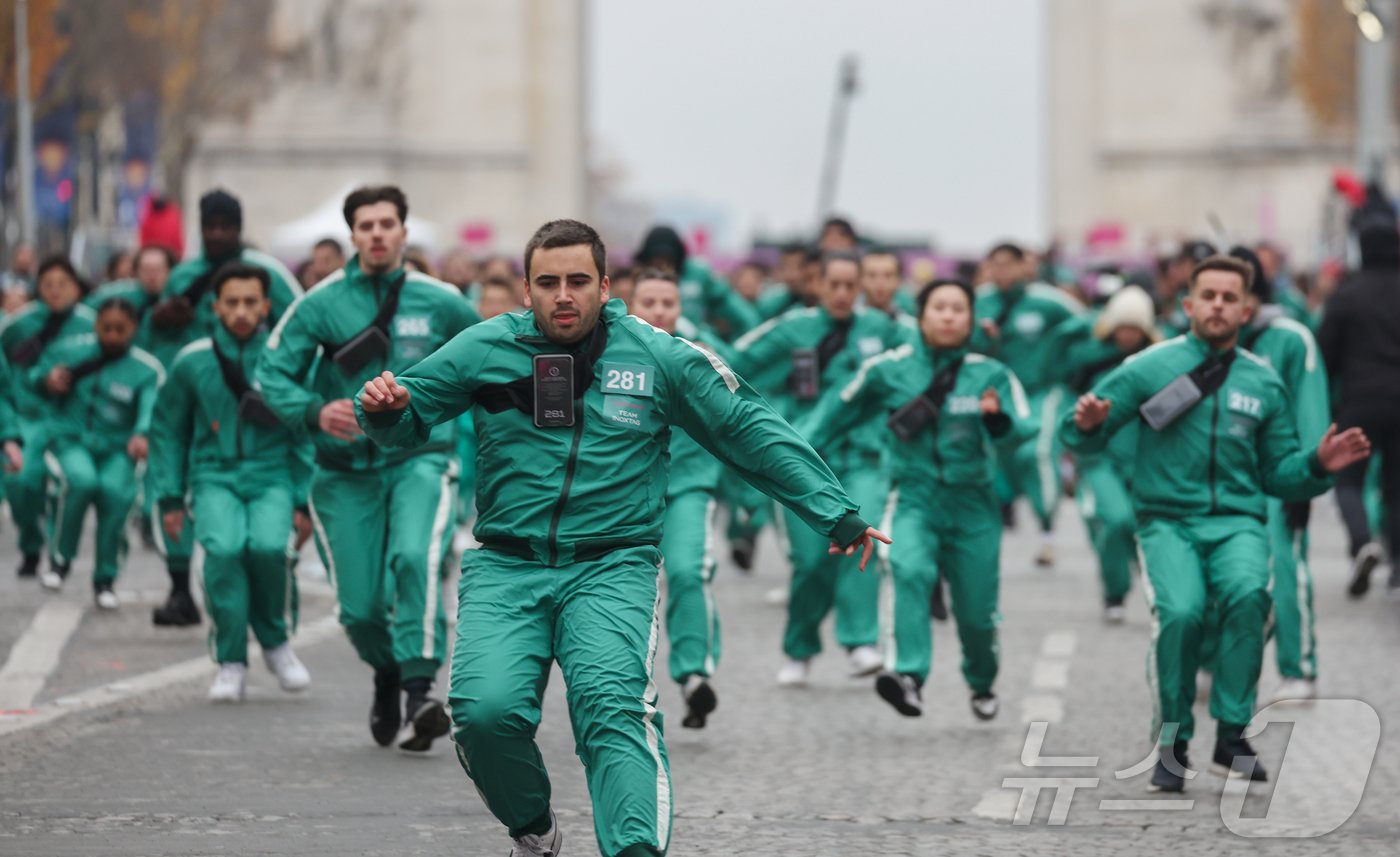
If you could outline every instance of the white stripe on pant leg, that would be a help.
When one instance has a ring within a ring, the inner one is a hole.
[[[712,493],[707,502],[704,524],[704,551],[701,570],[702,576],[701,585],[706,614],[706,623],[705,627],[706,641],[705,657],[703,666],[705,677],[713,676],[717,666],[714,659],[715,637],[714,631],[717,607],[712,593],[712,583],[716,565],[714,545],[716,535],[718,507],[715,497]]]
[[[309,514],[311,519],[316,540],[320,543],[327,567],[328,575],[332,588],[336,588],[338,579],[333,551],[322,522],[317,512],[312,490],[307,491],[307,502]]]
[[[1295,565],[1296,596],[1298,600],[1299,622],[1299,668],[1305,678],[1316,679],[1313,663],[1314,651],[1311,638],[1312,628],[1311,604],[1308,595],[1311,585],[1311,572],[1305,549],[1306,529],[1299,529],[1293,533],[1292,543]]]
[[[293,527],[284,550],[283,572],[284,576],[284,621],[289,639],[295,632],[296,624],[293,607],[295,580],[295,571],[299,554],[295,546],[297,535],[295,527]]]
[[[1155,591],[1151,582],[1144,551],[1140,537],[1135,534],[1134,538],[1141,572],[1140,576],[1151,619],[1151,630],[1148,654],[1147,675],[1154,714],[1154,726],[1158,734],[1153,738],[1160,743],[1161,731],[1165,726],[1161,709],[1157,665],[1157,647],[1160,634],[1160,620],[1156,607]]]
[[[423,641],[422,658],[433,659],[436,632],[435,614],[439,601],[441,584],[439,567],[442,561],[442,544],[453,506],[453,493],[450,489],[450,481],[453,476],[451,465],[442,474],[438,502],[429,539],[425,585],[425,605],[422,623],[423,631]]]
[[[207,648],[212,659],[218,664],[217,639],[218,631],[216,619],[216,611],[212,610],[211,601],[204,579],[204,569],[206,553],[201,543],[196,539],[193,545],[190,563],[191,581],[195,584],[196,590],[192,595],[197,597],[201,595],[205,606],[205,611],[209,618],[210,628],[207,640]],[[190,525],[187,521],[186,526]]]
[[[56,483],[56,499],[53,517],[53,534],[50,540],[50,556],[65,566],[71,562],[71,558],[60,556],[58,546],[62,541],[64,513],[69,487],[67,479],[60,462],[51,450],[44,450],[43,459]]]
[[[1058,476],[1055,463],[1052,459],[1054,434],[1057,422],[1055,418],[1063,393],[1058,387],[1048,392],[1042,403],[1040,432],[1035,446],[1037,467],[1040,473],[1041,491],[1041,499],[1047,518],[1052,517],[1058,493]]]
[[[658,694],[654,678],[654,664],[658,641],[661,605],[660,592],[658,587],[650,628],[645,666],[647,678],[646,688],[642,702],[644,710],[643,720],[646,742],[657,770],[656,792],[657,806],[657,846],[664,852],[667,848],[670,830],[671,792],[666,770],[660,755],[660,736],[653,722],[657,711],[655,706]]]
[[[881,649],[884,655],[884,668],[893,673],[897,660],[897,645],[894,630],[895,600],[895,585],[892,568],[889,558],[889,545],[879,541],[876,546],[878,569],[880,576],[878,591],[878,611],[877,615]],[[893,521],[900,491],[897,486],[891,489],[880,525],[881,531],[893,541]]]

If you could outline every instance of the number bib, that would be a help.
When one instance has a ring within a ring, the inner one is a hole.
[[[602,392],[606,394],[619,394],[628,396],[649,398],[653,396],[655,367],[634,364],[612,363],[607,362],[599,364]]]

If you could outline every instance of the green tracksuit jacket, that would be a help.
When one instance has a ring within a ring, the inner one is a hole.
[[[25,451],[23,466],[19,472],[2,476],[12,517],[17,527],[20,552],[27,556],[38,556],[43,550],[45,542],[41,513],[44,507],[46,475],[44,452],[47,447],[44,415],[48,408],[47,402],[27,381],[28,369],[44,358],[42,353],[35,357],[27,343],[42,332],[52,333],[45,351],[58,348],[78,338],[85,342],[93,343],[94,312],[79,303],[66,313],[64,319],[50,321],[52,314],[46,304],[36,300],[0,322],[0,346],[10,366],[13,385],[11,399],[18,425],[19,436]],[[32,360],[27,365],[18,359],[21,350]]]
[[[101,356],[96,343],[81,335],[47,351],[39,364],[29,370],[27,382],[51,407],[44,418],[48,447],[44,459],[57,494],[50,520],[50,551],[54,564],[69,567],[75,557],[87,508],[94,505],[97,518],[95,584],[110,584],[118,574],[126,552],[125,522],[136,495],[135,466],[127,451],[128,442],[134,435],[149,435],[157,389],[164,379],[164,369],[152,355],[135,347],[75,382],[71,391],[63,396],[50,395],[43,380],[50,370],[60,365],[74,370]]]
[[[759,324],[761,319],[756,308],[732,289],[727,282],[700,260],[688,257],[678,282],[682,303],[682,316],[697,324],[710,324],[716,320],[723,321],[732,336],[741,335]]]
[[[532,376],[532,355],[567,351],[542,337],[530,312],[509,313],[475,326],[397,379],[412,393],[408,407],[397,413],[360,416],[372,439],[389,447],[431,443],[433,428],[471,407],[479,440],[476,537],[485,547],[464,556],[450,702],[460,760],[493,814],[514,831],[522,830],[549,810],[549,781],[533,739],[540,718],[540,699],[552,660],[558,660],[568,687],[571,718],[594,804],[595,831],[604,855],[641,844],[664,852],[670,837],[671,793],[652,672],[658,629],[656,578],[667,484],[668,450],[675,426],[774,498],[797,508],[809,526],[843,545],[857,540],[867,525],[820,457],[761,397],[717,357],[627,315],[621,300],[604,306],[598,329],[572,352],[582,356],[605,335],[605,346],[577,403],[574,426],[540,429],[516,406],[481,403],[493,386]]]
[[[269,323],[275,323],[285,314],[292,303],[303,294],[296,277],[276,258],[252,248],[243,247],[236,256],[229,259],[212,260],[203,254],[178,265],[171,271],[162,299],[181,296],[232,258],[264,269],[270,274],[271,286],[269,296],[271,307]],[[143,324],[143,332],[149,330],[149,341],[152,352],[167,366],[183,346],[197,339],[210,336],[219,324],[213,310],[214,296],[212,288],[207,288],[195,309],[194,319],[187,327],[174,329],[149,328]]]
[[[239,416],[238,402],[226,381],[215,349],[247,379],[252,377],[268,336],[263,330],[240,342],[219,324],[212,337],[194,341],[179,352],[160,391],[152,432],[152,480],[161,511],[190,510],[196,540],[204,548],[203,587],[211,624],[211,649],[219,663],[246,663],[249,626],[265,650],[286,643],[295,599],[295,582],[287,556],[294,508],[304,508],[311,467],[310,441],[302,427],[266,426]]]
[[[1058,452],[1054,443],[1055,420],[1064,394],[1059,382],[1069,346],[1084,329],[1077,321],[1083,308],[1062,290],[1042,283],[1019,284],[1003,292],[991,286],[980,286],[974,308],[976,321],[971,348],[1003,362],[1024,384],[1041,431],[1033,438],[1000,456],[1003,477],[999,489],[1005,502],[1023,494],[1030,500],[1043,532],[1052,528],[1054,509],[1059,495]],[[999,338],[991,339],[980,326],[983,320],[1001,321]]]
[[[14,407],[15,383],[5,353],[0,349],[0,442],[11,441],[22,443],[23,439],[20,429],[18,417]]]
[[[1255,355],[1239,348],[1222,387],[1161,431],[1139,425],[1132,493],[1139,524],[1137,537],[1147,596],[1154,615],[1154,641],[1149,653],[1149,672],[1155,704],[1154,733],[1161,744],[1189,739],[1195,730],[1192,713],[1204,615],[1208,598],[1218,606],[1222,623],[1221,646],[1211,698],[1211,714],[1225,726],[1242,726],[1252,717],[1269,607],[1265,492],[1288,500],[1303,500],[1327,490],[1331,482],[1312,450],[1300,450],[1292,402],[1277,373]],[[1078,430],[1069,411],[1062,418],[1059,431],[1067,446],[1076,453],[1101,451],[1120,428],[1139,419],[1139,406],[1174,379],[1201,364],[1212,350],[1192,333],[1143,350],[1099,381],[1092,392],[1112,403],[1106,423],[1088,434]]]
[[[96,312],[103,303],[115,298],[121,298],[132,304],[140,315],[138,331],[132,344],[151,352],[164,343],[158,343],[152,330],[149,311],[160,299],[161,295],[150,295],[136,279],[125,279],[106,283],[92,291],[82,302]]]
[[[855,309],[845,341],[821,370],[818,397],[798,400],[791,386],[795,352],[838,343],[839,327],[824,307],[793,310],[756,328],[736,343],[736,369],[774,402],[790,421],[797,422],[816,406],[822,391],[840,389],[855,375],[864,360],[908,341],[914,334],[879,311]],[[821,652],[820,626],[834,606],[837,643],[848,649],[877,643],[879,634],[878,611],[878,576],[843,574],[842,558],[829,555],[824,541],[806,530],[789,514],[785,518],[792,573],[783,648],[789,659],[806,660]],[[883,427],[878,419],[869,419],[817,446],[867,516],[884,507],[889,488],[878,463],[884,446]]]
[[[974,693],[990,692],[998,667],[996,638],[1001,518],[993,487],[997,446],[1013,446],[1038,431],[1025,393],[1015,375],[1000,362],[965,349],[930,349],[921,338],[866,361],[857,375],[843,389],[830,391],[799,426],[817,445],[873,419],[884,429],[885,462],[891,489],[883,525],[894,530],[893,545],[880,547],[884,563],[882,628],[887,670],[912,675],[922,684],[930,669],[932,643],[929,615],[930,595],[940,573],[948,579],[963,655],[963,674]],[[937,420],[906,442],[885,427],[885,418],[923,393],[937,375],[962,360]],[[980,398],[989,387],[997,392],[1003,417],[987,419],[981,415]]]
[[[268,404],[286,423],[310,431],[318,465],[309,493],[309,506],[319,549],[337,588],[341,622],[362,660],[378,670],[397,664],[403,679],[431,678],[446,658],[446,620],[439,595],[442,561],[450,547],[456,500],[455,426],[448,422],[433,429],[431,438],[415,449],[384,449],[365,436],[343,442],[319,430],[319,410],[333,400],[357,397],[365,381],[383,371],[402,372],[440,348],[479,318],[455,287],[420,273],[406,273],[396,313],[389,323],[390,351],[352,374],[343,371],[328,355],[371,324],[402,270],[375,277],[365,273],[353,256],[342,271],[329,277],[291,306],[272,332],[261,357],[256,377]]]

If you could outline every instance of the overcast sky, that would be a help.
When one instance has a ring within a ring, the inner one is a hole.
[[[731,217],[731,235],[745,242],[753,229],[771,232],[809,228],[816,218],[817,189],[839,58],[850,52],[859,58],[860,89],[853,104],[836,206],[859,227],[898,237],[929,236],[948,249],[977,250],[997,238],[1040,239],[1043,229],[1042,13],[1039,0],[690,0],[592,0],[591,43],[591,134],[599,152],[625,167],[628,195],[665,205],[714,206]]]

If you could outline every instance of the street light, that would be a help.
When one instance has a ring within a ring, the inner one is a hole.
[[[1381,18],[1372,8],[1368,0],[1343,0],[1344,7],[1356,18],[1357,26],[1364,38],[1373,43],[1380,43],[1385,38],[1385,25]]]

